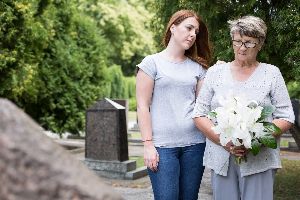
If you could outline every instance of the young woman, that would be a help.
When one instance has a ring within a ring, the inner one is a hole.
[[[190,10],[180,10],[172,16],[167,26],[163,42],[165,46],[164,50],[158,53],[145,57],[141,63],[137,65],[138,69],[136,80],[137,112],[139,125],[141,132],[144,145],[144,161],[150,177],[154,194],[156,200],[174,200],[178,199],[191,200],[197,199],[204,168],[202,163],[205,146],[205,137],[195,126],[192,119],[192,112],[195,104],[195,100],[203,79],[210,60],[210,52],[207,27],[196,13]]]

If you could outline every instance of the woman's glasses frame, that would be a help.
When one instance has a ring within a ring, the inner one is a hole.
[[[244,45],[246,48],[255,48],[257,44],[257,43],[252,42],[248,41],[244,42],[239,40],[232,40],[233,45],[237,47],[240,47]]]

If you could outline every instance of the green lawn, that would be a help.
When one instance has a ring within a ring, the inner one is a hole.
[[[137,169],[138,168],[144,166],[144,162],[143,157],[137,156],[130,156],[129,160],[136,160]]]
[[[277,171],[279,172],[276,174],[274,190],[275,200],[299,200],[300,198],[300,160],[290,160],[284,159],[282,160],[283,168]]]
[[[141,133],[139,132],[133,132],[135,133],[130,133],[130,138],[133,139],[141,139]]]
[[[280,143],[280,147],[288,147],[288,145],[289,141],[284,139],[281,139]]]

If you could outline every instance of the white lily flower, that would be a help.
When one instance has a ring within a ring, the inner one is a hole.
[[[269,114],[275,110],[270,106],[264,108],[259,106],[258,102],[254,101],[248,101],[245,95],[236,96],[232,93],[228,93],[228,95],[224,97],[219,97],[219,102],[221,106],[214,110],[214,122],[218,122],[216,126],[212,128],[216,133],[220,135],[220,141],[221,145],[225,146],[228,142],[232,141],[235,146],[243,146],[247,149],[251,149],[252,154],[255,155],[259,152],[259,145],[258,148],[252,148],[252,141],[260,142],[268,147],[272,148],[276,148],[276,141],[265,137],[265,140],[259,140],[263,136],[270,133],[264,126],[263,119],[261,119],[259,124],[257,119],[260,119],[262,115],[262,111],[264,116]],[[273,124],[272,126],[278,129],[280,129]]]
[[[249,130],[254,133],[255,133],[255,137],[259,137],[258,138],[265,135],[266,133],[265,131],[264,133],[264,128],[263,123],[257,123],[253,124],[252,128],[251,126]]]
[[[223,146],[227,146],[225,145],[232,140],[232,133],[231,128],[227,128],[229,129],[226,129],[224,133],[220,135],[220,142]]]
[[[236,146],[244,146],[248,149],[251,149],[252,139],[258,139],[268,133],[265,129],[263,123],[257,123],[258,119],[262,116],[263,107],[259,106],[258,101],[249,101],[245,95],[236,96],[232,92],[228,92],[227,96],[222,96],[218,98],[219,102],[221,106],[215,109],[216,117],[217,125],[212,128],[216,133],[220,135],[220,143],[224,146],[231,141]]]
[[[251,144],[252,138],[250,134],[249,135],[249,131],[247,135],[246,133],[247,137],[243,140],[243,146],[244,144],[245,148],[250,149],[251,148]]]

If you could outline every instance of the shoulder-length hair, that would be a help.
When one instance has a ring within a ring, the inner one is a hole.
[[[171,33],[170,28],[173,24],[178,25],[187,18],[192,17],[193,17],[198,21],[199,25],[199,32],[196,36],[196,39],[194,43],[189,49],[185,51],[185,56],[186,56],[192,60],[200,64],[205,68],[208,69],[211,58],[211,51],[209,41],[208,31],[207,27],[201,18],[194,11],[190,10],[180,10],[173,14],[168,23],[163,39],[163,44],[166,48],[171,38]]]

